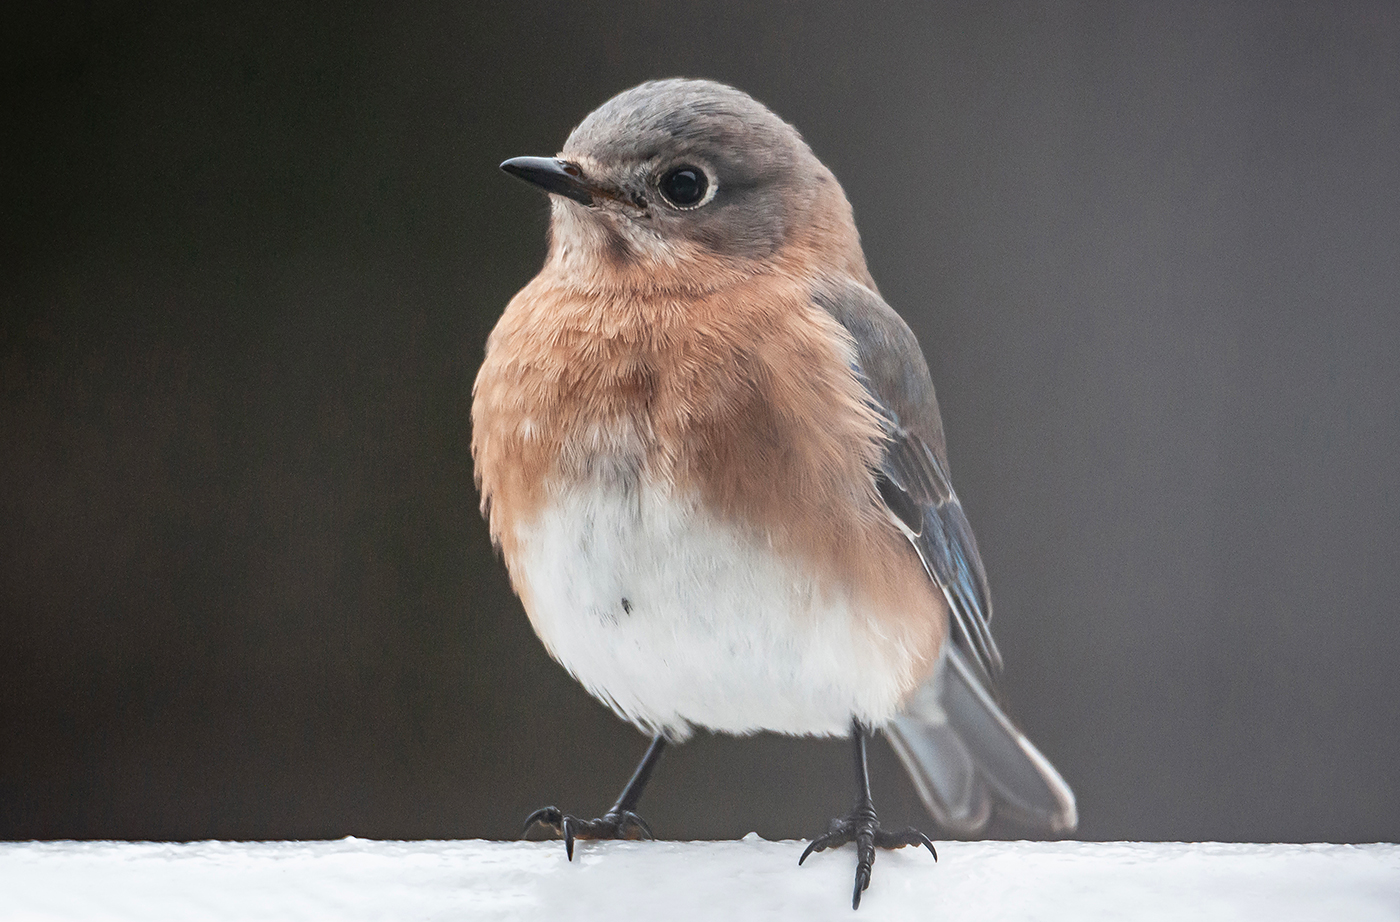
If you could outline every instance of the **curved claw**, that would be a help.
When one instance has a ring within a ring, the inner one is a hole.
[[[880,829],[872,809],[859,805],[848,817],[833,819],[828,832],[813,839],[804,850],[799,860],[799,866],[813,853],[830,848],[837,848],[848,843],[855,843],[857,850],[857,865],[853,890],[852,907],[858,910],[863,892],[870,886],[877,848],[891,849],[911,845],[926,847],[937,861],[937,853],[931,840],[923,832],[911,827],[892,833]]]
[[[647,823],[638,815],[631,811],[624,811],[619,814],[618,827],[620,831],[625,830],[628,826],[632,826],[638,829],[647,840],[655,840],[654,834]]]
[[[799,866],[801,866],[812,853],[831,847],[832,833],[828,833],[813,839],[805,849],[799,859]],[[836,843],[836,845],[844,844],[844,839],[840,842]]]
[[[576,841],[588,839],[642,839],[655,840],[655,835],[648,823],[637,814],[629,810],[612,810],[599,819],[583,820],[563,813],[555,806],[538,809],[526,819],[521,835],[525,836],[536,824],[552,828],[564,841],[568,859],[572,862]]]
[[[888,833],[881,830],[876,833],[874,843],[876,847],[891,849],[912,845],[916,846],[921,845],[929,850],[935,861],[938,860],[936,849],[928,836],[916,828],[908,827],[896,833]]]
[[[562,813],[556,806],[548,806],[535,811],[526,818],[520,836],[525,836],[535,824],[549,826],[557,831],[561,830],[563,819]]]
[[[562,830],[565,843],[567,859],[572,861],[574,851],[575,835],[575,821],[573,817],[569,816],[564,816],[562,824]]]
[[[860,904],[863,891],[869,887],[871,876],[871,867],[862,864],[857,867],[853,892],[852,910],[857,910]]]

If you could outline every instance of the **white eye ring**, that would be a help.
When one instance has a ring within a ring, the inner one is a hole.
[[[656,187],[661,199],[672,209],[684,211],[693,210],[704,206],[714,198],[718,184],[707,169],[692,163],[683,163],[668,169],[657,178]],[[700,196],[692,201],[685,201],[693,191],[697,178],[700,186]]]

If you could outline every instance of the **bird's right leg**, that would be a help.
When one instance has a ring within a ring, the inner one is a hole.
[[[524,833],[536,824],[552,827],[564,839],[568,858],[572,861],[575,839],[654,839],[649,827],[634,810],[666,746],[666,740],[659,733],[653,740],[630,780],[611,808],[602,817],[590,820],[583,820],[562,813],[557,807],[551,806],[537,810],[526,819]]]
[[[924,845],[937,861],[937,854],[933,844],[925,834],[911,827],[894,833],[882,829],[872,803],[866,749],[866,729],[857,719],[852,720],[852,738],[854,742],[857,800],[849,815],[832,820],[828,832],[812,840],[798,860],[801,865],[814,852],[854,842],[856,846],[858,860],[853,891],[852,909],[859,909],[863,892],[870,884],[876,848],[892,849],[912,845]]]

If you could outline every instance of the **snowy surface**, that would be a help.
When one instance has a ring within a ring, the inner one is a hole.
[[[189,920],[274,919],[551,919],[586,920],[787,919],[1051,920],[1132,919],[1201,922],[1208,920],[1400,920],[1400,846],[940,842],[938,864],[924,851],[881,852],[859,915],[852,916],[849,903],[855,857],[849,848],[814,855],[799,869],[800,842],[766,842],[753,835],[738,842],[582,843],[572,865],[558,842],[387,842],[350,839],[327,842],[82,843],[74,842],[0,844],[0,919]]]

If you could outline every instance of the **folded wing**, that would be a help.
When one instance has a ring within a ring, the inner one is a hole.
[[[1073,793],[1051,764],[1009,720],[999,704],[997,685],[1003,662],[990,631],[991,605],[986,578],[971,528],[950,482],[941,423],[930,375],[914,335],[896,312],[868,288],[853,282],[816,294],[815,301],[845,327],[856,345],[856,368],[874,407],[885,422],[887,445],[875,482],[887,511],[916,550],[930,579],[941,589],[949,606],[949,643],[944,645],[939,666],[886,730],[928,810],[946,828],[965,835],[983,828],[996,805],[1006,815],[1056,834],[1072,830],[1078,822]]]

